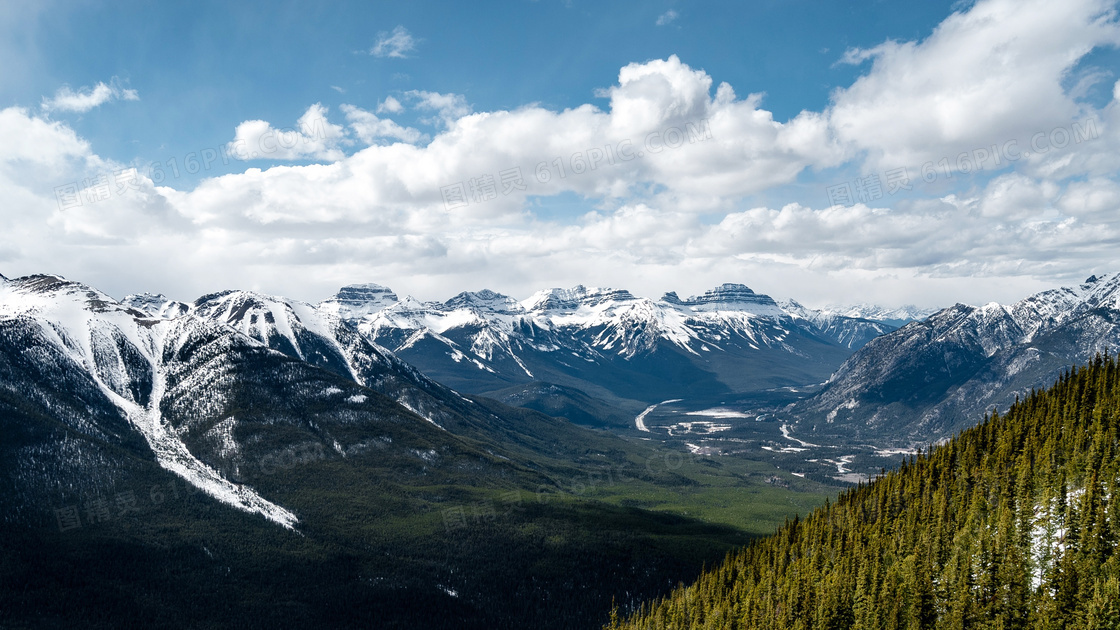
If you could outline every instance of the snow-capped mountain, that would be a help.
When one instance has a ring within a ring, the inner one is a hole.
[[[174,319],[155,320],[89,287],[54,276],[35,276],[0,282],[0,320],[6,325],[3,343],[6,356],[23,349],[34,358],[36,372],[52,375],[28,381],[34,371],[0,380],[9,398],[28,397],[67,423],[69,428],[91,438],[121,443],[132,438],[133,431],[141,436],[158,464],[221,501],[291,528],[298,520],[293,513],[261,497],[253,488],[233,483],[186,448],[180,429],[163,413],[184,379],[201,378],[181,356],[185,347],[203,337],[216,354],[232,355],[236,350],[257,344],[196,320]],[[87,419],[84,415],[53,412],[56,375],[72,383],[75,391],[66,392],[89,401],[100,413]]]
[[[836,431],[909,443],[925,443],[947,437],[962,428],[976,423],[991,409],[1005,410],[1016,398],[1035,388],[1049,386],[1066,368],[1092,360],[1095,354],[1120,347],[1120,273],[1102,277],[1092,276],[1080,285],[1044,291],[1010,305],[991,303],[981,306],[955,305],[870,342],[839,368],[822,391],[813,397],[795,405],[792,411],[807,428],[820,432]]]
[[[846,314],[838,310],[826,309],[812,309],[804,306],[794,300],[790,299],[780,302],[781,309],[795,319],[804,320],[808,326],[829,338],[852,350],[857,350],[874,338],[886,333],[911,320],[883,319]],[[894,310],[876,307],[879,314],[894,315],[899,313],[900,309]]]
[[[50,492],[98,494],[151,463],[226,505],[258,515],[289,529],[299,527],[299,516],[269,494],[276,482],[256,465],[276,449],[312,445],[328,459],[377,447],[380,458],[426,461],[442,448],[464,449],[458,439],[467,435],[479,443],[517,430],[504,419],[436,383],[366,339],[346,323],[305,303],[234,291],[205,296],[192,304],[173,303],[160,296],[132,296],[122,303],[90,287],[55,276],[0,279],[0,429],[6,437],[0,448],[0,477],[15,480],[14,492],[0,492],[6,520],[29,506],[42,506]]]
[[[900,327],[911,321],[916,321],[924,319],[939,310],[935,308],[923,308],[911,305],[905,305],[901,307],[886,307],[873,304],[862,303],[853,305],[829,305],[820,311],[836,314],[840,316],[886,322]]]
[[[658,300],[638,297],[625,290],[583,287],[543,290],[522,301],[487,290],[462,293],[444,302],[421,302],[409,297],[387,304],[396,294],[378,285],[348,286],[318,308],[352,323],[371,340],[387,348],[438,381],[465,392],[486,393],[514,385],[542,380],[581,389],[598,396],[643,402],[663,400],[668,393],[695,395],[821,383],[854,349],[895,327],[886,323],[812,311],[800,306],[785,306],[740,284],[724,284],[699,296],[682,299],[671,291]]]
[[[367,315],[371,315],[399,301],[396,295],[389,288],[376,284],[361,284],[344,287],[334,297],[321,303],[320,308],[325,312],[347,319],[355,319]]]
[[[450,430],[456,434],[478,437],[494,426],[494,417],[447,387],[433,380],[362,334],[356,327],[336,314],[340,301],[329,301],[319,307],[300,301],[248,291],[229,290],[203,296],[184,307],[191,317],[225,326],[275,351],[342,377],[381,393],[441,429]],[[376,285],[362,285],[362,294],[376,298],[386,292]],[[150,307],[153,312],[170,312],[159,300],[152,300]],[[360,311],[366,304],[350,304]]]
[[[161,294],[142,293],[127,296],[121,300],[122,304],[157,318],[172,318],[187,314],[191,308],[190,304],[172,300]]]

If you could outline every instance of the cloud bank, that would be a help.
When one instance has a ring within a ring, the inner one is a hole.
[[[274,147],[265,159],[303,162],[206,179],[190,191],[158,186],[137,172],[123,195],[91,196],[92,183],[76,191],[82,204],[60,209],[57,185],[127,168],[106,162],[67,126],[15,107],[0,111],[0,185],[8,195],[10,232],[0,235],[0,269],[54,270],[99,283],[108,291],[169,290],[184,299],[228,284],[319,300],[343,283],[378,281],[429,299],[485,286],[521,297],[545,286],[569,286],[579,282],[623,286],[653,297],[668,289],[692,294],[724,281],[743,281],[759,290],[819,303],[870,299],[889,304],[1005,299],[1094,271],[1118,270],[1120,123],[1116,97],[1098,109],[1079,98],[1086,84],[1104,80],[1078,65],[1091,50],[1120,42],[1113,4],[1083,0],[1062,3],[986,0],[948,17],[927,39],[847,51],[840,61],[867,66],[851,86],[834,91],[829,108],[777,121],[756,94],[744,95],[675,57],[625,65],[600,102],[558,111],[536,105],[476,113],[464,96],[417,91],[387,96],[371,106],[345,105],[338,121],[316,103],[288,130],[261,120],[245,121],[235,129],[230,153],[251,161],[262,146]],[[824,189],[832,172],[874,173],[905,168],[910,192],[842,205],[827,204]],[[753,201],[760,195],[810,189],[811,196],[771,206]],[[575,216],[549,213],[550,202],[575,199],[587,210]],[[429,133],[393,121],[405,111],[420,114]]]

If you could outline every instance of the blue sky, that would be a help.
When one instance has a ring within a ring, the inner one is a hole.
[[[316,301],[348,282],[378,282],[429,300],[484,286],[522,298],[538,288],[576,284],[625,286],[640,294],[693,293],[727,280],[810,303],[873,301],[889,304],[1008,301],[1045,287],[1117,269],[1114,92],[1119,66],[1114,2],[1006,2],[553,2],[541,0],[497,3],[243,2],[27,2],[0,7],[0,104],[4,137],[40,138],[35,145],[0,153],[0,187],[7,187],[7,236],[0,237],[0,273],[57,272],[118,294],[155,289],[182,298],[235,285]],[[692,124],[711,131],[707,138],[630,162],[533,182],[534,167],[574,169],[574,156],[631,139],[640,153],[644,138]],[[446,189],[518,168],[529,186],[451,208]],[[278,130],[298,146],[229,160],[231,146],[257,146]],[[136,168],[131,188],[90,196],[98,176]],[[887,194],[886,179],[903,171],[908,185]]]
[[[535,1],[469,3],[435,2],[209,2],[189,3],[101,2],[43,3],[26,9],[18,22],[9,21],[9,37],[18,42],[18,70],[0,86],[0,102],[33,107],[63,84],[78,90],[115,77],[144,96],[140,101],[60,117],[93,143],[102,155],[124,163],[161,161],[229,141],[229,131],[243,120],[295,121],[314,101],[335,109],[344,103],[371,108],[387,96],[413,90],[463,94],[476,111],[511,109],[534,102],[555,110],[597,102],[595,90],[610,86],[626,63],[676,56],[743,91],[766,93],[764,104],[778,120],[790,119],[804,109],[823,110],[832,89],[850,84],[860,69],[836,62],[847,48],[874,46],[885,39],[921,39],[949,13],[951,1],[926,2],[915,8],[892,2],[628,2],[604,3]],[[401,58],[370,55],[379,34],[404,25],[416,44]],[[190,186],[194,177],[170,185]]]

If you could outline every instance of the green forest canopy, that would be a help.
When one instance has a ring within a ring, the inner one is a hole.
[[[850,490],[806,518],[789,521],[776,533],[732,554],[689,587],[681,587],[662,600],[642,607],[624,620],[616,610],[609,629],[742,629],[1120,628],[1120,560],[1115,552],[1120,535],[1120,501],[1114,500],[1120,480],[1120,366],[1114,358],[1099,355],[1089,366],[1067,372],[1049,390],[1033,392],[1002,415],[997,414],[945,444],[911,458],[898,470]]]

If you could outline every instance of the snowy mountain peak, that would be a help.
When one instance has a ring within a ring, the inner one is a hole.
[[[974,422],[994,407],[1003,410],[1020,394],[1050,384],[1070,366],[1091,361],[1097,352],[1114,351],[1120,338],[1117,316],[1120,311],[1120,274],[1093,275],[1080,284],[1041,291],[1011,304],[992,302],[977,306],[958,303],[867,344],[836,371],[826,389],[799,407],[831,422],[853,423],[878,431],[903,427],[915,441],[925,443],[955,432],[963,423]],[[922,394],[916,395],[912,382],[922,382]]]
[[[683,302],[675,291],[669,291],[664,294],[659,301],[674,305],[683,305]]]
[[[320,303],[319,307],[323,310],[338,316],[343,319],[358,319],[378,312],[399,301],[398,296],[389,288],[381,285],[369,283],[367,284],[353,284],[342,287],[335,296]]]
[[[44,356],[54,356],[58,365],[85,375],[88,383],[122,414],[133,428],[146,440],[158,464],[219,500],[242,510],[258,513],[290,529],[298,520],[288,511],[264,499],[249,487],[232,483],[189,451],[179,435],[163,421],[161,406],[167,375],[164,358],[175,354],[168,351],[192,336],[205,336],[205,323],[192,318],[176,321],[157,321],[141,310],[131,307],[85,285],[56,276],[39,275],[16,279],[0,286],[0,319],[11,319],[22,325],[37,328],[33,334]]]
[[[1037,332],[1049,329],[1064,322],[1080,317],[1090,311],[1101,308],[1115,309],[1120,308],[1120,272],[1099,277],[1094,275],[1080,285],[1047,290],[1033,295],[1007,307],[1007,311],[1028,338],[1032,338]]]
[[[133,308],[151,314],[159,311],[162,306],[170,300],[162,294],[144,293],[139,294],[132,294],[124,297],[121,302]]]
[[[757,293],[745,285],[734,283],[725,283],[698,296],[691,296],[685,300],[680,299],[676,292],[667,292],[659,301],[681,310],[696,312],[716,312],[737,311],[765,317],[780,318],[788,314],[769,296]]]
[[[737,283],[724,283],[719,286],[706,292],[700,297],[690,297],[689,301],[698,301],[702,300],[709,301],[720,299],[725,300],[729,299],[734,300],[741,296],[756,296],[755,292],[745,285]]]
[[[1111,308],[1117,308],[1120,304],[1120,273],[1115,273],[1099,278],[1092,276],[1092,282],[1087,281],[1081,286],[1088,289],[1085,302],[1095,307],[1105,306]]]
[[[195,303],[194,314],[224,324],[247,336],[284,353],[307,361],[304,350],[305,330],[323,336],[329,336],[329,323],[325,318],[331,315],[318,312],[312,305],[289,299],[264,295],[247,291],[226,291],[200,297]]]
[[[818,319],[821,317],[833,315],[830,311],[814,309],[805,306],[793,299],[785,299],[777,302],[778,306],[784,311],[792,317],[810,320]]]
[[[512,298],[486,289],[476,292],[463,292],[443,303],[443,306],[449,309],[467,308],[487,312],[506,314],[522,313],[524,309],[518,301]]]
[[[1102,291],[1113,292],[1120,286],[1120,272],[1116,272],[1099,276],[1094,274],[1085,280],[1080,286],[1081,289],[1091,292]]]
[[[866,303],[838,305],[828,305],[817,312],[852,318],[884,322],[899,326],[903,325],[909,322],[922,320],[937,312],[938,308],[923,308],[912,305],[905,305],[898,307],[890,307]]]
[[[526,310],[535,312],[556,311],[570,311],[575,310],[582,306],[597,306],[610,301],[618,302],[633,301],[638,299],[627,290],[604,288],[589,288],[582,285],[578,285],[570,289],[562,289],[556,288],[540,291],[521,303]]]
[[[746,285],[733,283],[725,283],[698,296],[691,296],[686,300],[678,301],[677,305],[689,307],[693,310],[701,311],[718,310],[743,310],[758,314],[780,316],[781,312],[774,300],[766,295],[756,293]]]
[[[179,301],[171,300],[162,294],[143,293],[130,295],[122,299],[121,303],[151,317],[163,319],[172,319],[183,316],[189,313],[191,309],[191,305]]]
[[[70,311],[78,310],[93,313],[111,313],[116,312],[127,313],[132,309],[119,303],[110,296],[80,283],[69,281],[59,275],[32,275],[9,280],[0,285],[0,316],[36,315],[46,312],[58,312],[62,303]],[[143,314],[134,311],[129,316]]]
[[[429,308],[430,304],[419,300],[410,295],[406,295],[403,299],[400,299],[397,303],[386,309],[387,310],[396,310],[405,312],[426,310]]]

